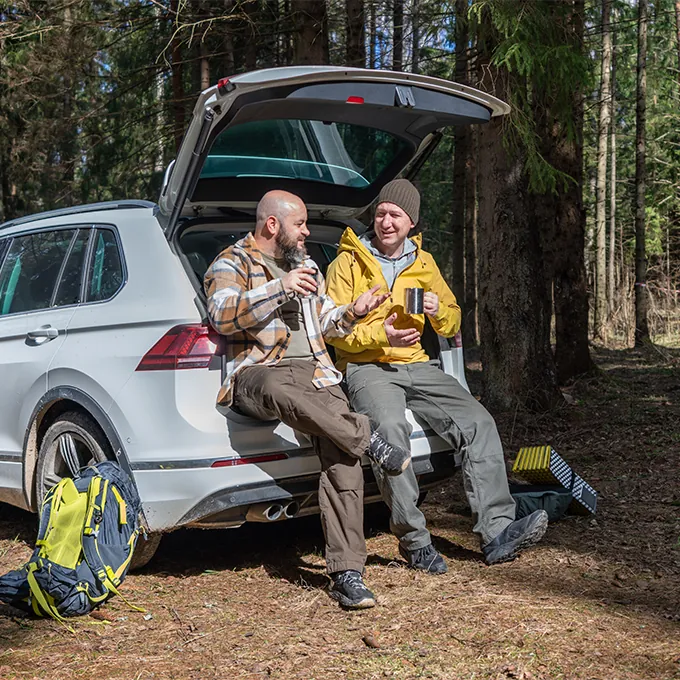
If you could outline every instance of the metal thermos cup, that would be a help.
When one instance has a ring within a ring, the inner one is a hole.
[[[405,291],[405,310],[407,314],[424,314],[424,288],[407,288]]]

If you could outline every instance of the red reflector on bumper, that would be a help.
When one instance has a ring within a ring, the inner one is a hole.
[[[284,453],[278,453],[274,454],[267,454],[242,458],[232,458],[215,461],[210,467],[222,467],[269,462],[287,459],[289,457]]]

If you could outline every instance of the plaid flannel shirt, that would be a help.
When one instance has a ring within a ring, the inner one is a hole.
[[[224,345],[227,361],[225,378],[217,398],[218,405],[227,406],[231,404],[234,378],[238,371],[255,364],[275,365],[281,361],[289,345],[289,332],[278,310],[280,306],[293,297],[284,290],[281,279],[272,279],[253,236],[249,233],[241,240],[222,251],[208,269],[204,279],[210,321],[216,332],[230,337]],[[341,337],[350,333],[357,319],[353,312],[353,303],[338,307],[326,293],[324,278],[313,260],[307,259],[303,265],[316,269],[317,295],[301,299],[304,319],[310,345],[317,364],[312,383],[318,388],[338,384],[343,376],[334,366],[325,346],[324,338]]]

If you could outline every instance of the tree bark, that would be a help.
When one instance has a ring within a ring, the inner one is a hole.
[[[346,0],[346,31],[347,35],[346,54],[346,61],[349,66],[360,67],[365,67],[366,63],[365,42],[364,0]]]
[[[555,231],[553,273],[553,300],[555,316],[555,363],[558,380],[562,385],[577,376],[589,372],[593,367],[589,349],[588,318],[588,298],[585,254],[586,216],[582,198],[583,182],[583,125],[584,121],[583,92],[579,90],[573,93],[571,101],[571,116],[574,123],[574,136],[563,135],[556,147],[550,163],[573,179],[560,197],[555,223]],[[585,0],[574,0],[567,32],[576,50],[584,51]]]
[[[680,0],[675,0],[676,31],[676,46],[678,54],[678,81],[680,84]]]
[[[376,3],[372,2],[370,6],[371,7],[370,11],[369,26],[370,34],[368,37],[370,54],[368,55],[369,59],[369,66],[374,69],[376,65],[376,47],[378,42],[376,32],[376,18],[375,14],[376,10]]]
[[[452,290],[458,301],[463,306],[465,287],[465,217],[466,163],[469,152],[469,126],[457,125],[454,130],[454,139],[452,220],[451,225],[452,247]],[[467,0],[456,0],[455,59],[455,81],[465,85],[467,78],[467,51],[468,37],[467,14]],[[463,318],[465,318],[467,310],[463,308]]]
[[[594,337],[603,342],[606,338],[607,303],[606,268],[606,198],[607,176],[607,148],[611,115],[611,94],[610,90],[611,76],[611,37],[610,28],[611,0],[602,0],[602,45],[601,78],[598,135],[596,198],[596,212],[595,235],[596,247],[595,270],[596,274],[595,283]]]
[[[636,102],[636,165],[635,188],[635,304],[636,312],[635,345],[640,346],[650,341],[648,321],[648,293],[646,285],[647,262],[646,257],[646,230],[645,207],[646,173],[646,85],[648,0],[638,0],[638,46]]]
[[[476,127],[469,131],[469,147],[466,161],[465,216],[465,290],[464,299],[463,338],[464,346],[473,346],[478,344],[477,303],[477,201],[476,193],[477,177],[476,151],[478,131]]]
[[[173,118],[173,134],[175,142],[175,147],[178,151],[185,129],[184,100],[185,96],[183,78],[183,72],[182,53],[180,36],[174,32],[178,29],[177,15],[179,4],[179,0],[171,0],[170,7],[173,24],[172,28],[173,34],[171,41],[172,94]]]
[[[75,168],[78,156],[77,147],[77,128],[74,118],[73,108],[75,97],[75,88],[74,79],[72,75],[73,71],[66,69],[63,75],[63,130],[60,145],[61,185],[59,193],[59,202],[65,205],[72,204],[75,176]],[[66,34],[65,60],[71,64],[75,56],[72,51],[74,36],[73,27],[74,23],[71,6],[67,5],[64,8],[64,30]]]
[[[210,87],[210,72],[207,46],[203,38],[200,43],[200,77],[201,89],[202,91]]]
[[[292,7],[295,26],[293,64],[327,64],[329,60],[327,13],[325,0],[292,0]]]
[[[608,303],[608,317],[611,321],[615,308],[616,274],[616,162],[616,62],[616,32],[612,36],[612,58],[611,81],[611,97],[610,150],[610,204],[609,227],[608,274],[608,291],[607,295]]]
[[[218,77],[228,77],[235,74],[234,47],[232,21],[228,21],[222,33],[222,49],[223,53],[222,60],[222,73],[218,74]],[[224,0],[224,10],[227,15],[232,13],[234,9],[233,0]]]
[[[479,309],[485,402],[491,410],[504,410],[519,405],[540,409],[550,407],[561,402],[550,345],[550,309],[546,304],[541,253],[537,229],[533,228],[528,210],[529,200],[524,154],[520,149],[513,153],[504,145],[501,120],[495,118],[480,131],[479,174]],[[494,39],[489,13],[485,11],[482,18],[483,26],[480,33],[479,48],[483,76],[481,89],[507,101],[511,85],[515,86],[519,76],[490,64]]]
[[[404,0],[394,0],[393,11],[393,50],[392,69],[395,71],[403,71],[403,46]],[[375,2],[372,5],[372,17],[374,21],[374,8]],[[374,61],[374,54],[371,60]]]
[[[420,66],[419,62],[420,52],[420,23],[419,8],[420,0],[412,0],[412,14],[411,18],[412,24],[412,72],[416,74],[420,73]]]

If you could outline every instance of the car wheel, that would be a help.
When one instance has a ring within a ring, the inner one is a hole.
[[[108,441],[94,420],[88,415],[77,412],[67,412],[59,417],[47,430],[40,446],[37,464],[35,485],[36,497],[39,510],[47,491],[64,478],[73,476],[72,469],[77,469],[109,459],[111,451]]]
[[[161,542],[162,534],[158,533],[151,533],[144,536],[143,534],[139,536],[130,565],[130,571],[139,570],[146,566],[153,558]]]

